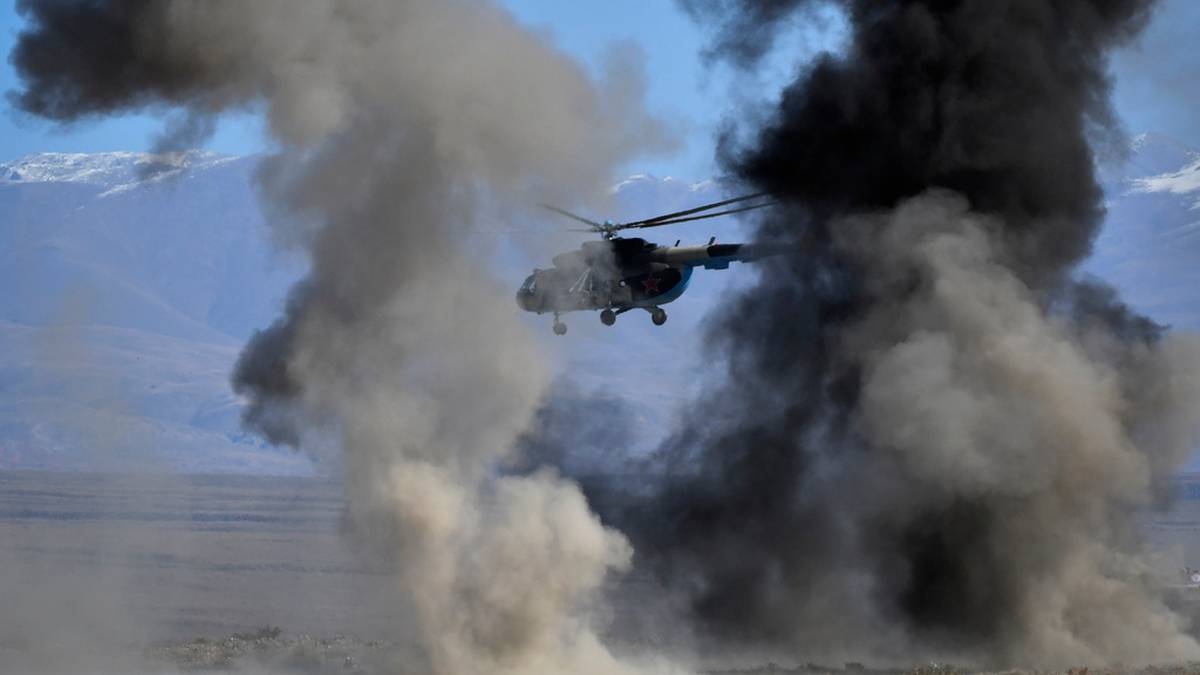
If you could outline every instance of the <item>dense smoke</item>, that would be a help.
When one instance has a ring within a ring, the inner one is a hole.
[[[514,472],[527,473],[544,466],[556,467],[565,474],[579,477],[609,475],[628,467],[637,438],[628,421],[637,415],[636,407],[624,400],[604,391],[585,391],[569,378],[559,377],[546,391],[542,401],[528,427],[519,437],[517,453],[511,468]]]
[[[491,216],[512,219],[519,204],[589,193],[607,182],[616,163],[663,142],[657,124],[642,112],[640,72],[627,55],[615,54],[601,84],[488,2],[472,0],[363,1],[112,0],[84,2],[18,2],[28,24],[11,56],[25,86],[10,99],[27,112],[64,122],[148,107],[182,109],[164,138],[195,139],[221,111],[261,105],[279,149],[265,161],[259,177],[279,240],[308,251],[312,273],[292,293],[285,316],[250,342],[237,367],[234,385],[251,402],[246,422],[270,438],[319,454],[337,450],[347,483],[349,522],[363,544],[392,560],[419,613],[426,660],[435,673],[608,673],[624,669],[597,641],[592,611],[607,574],[628,567],[631,551],[624,536],[599,524],[576,485],[550,472],[494,477],[533,412],[547,379],[536,345],[519,321],[510,289],[488,276],[486,251],[465,251],[456,235]]]
[[[683,602],[703,645],[801,657],[894,660],[953,658],[995,664],[1047,665],[1198,658],[1200,649],[1153,590],[1137,533],[1136,510],[1153,505],[1168,474],[1197,442],[1200,348],[1125,308],[1108,288],[1071,278],[1104,215],[1091,153],[1120,137],[1107,101],[1106,52],[1136,35],[1151,9],[1149,0],[845,0],[850,45],[803,67],[764,126],[727,137],[721,153],[732,173],[783,202],[761,226],[761,240],[803,242],[803,254],[764,261],[761,282],[720,311],[710,346],[727,360],[728,379],[698,402],[659,453],[661,479],[648,499],[614,511],[645,562]],[[259,175],[279,240],[309,252],[312,270],[277,323],[256,336],[239,363],[234,385],[250,400],[247,422],[269,438],[321,455],[334,447],[344,466],[350,524],[362,543],[393,563],[418,612],[428,666],[437,673],[626,671],[601,644],[593,610],[609,572],[627,569],[634,554],[623,534],[600,524],[574,483],[511,457],[515,445],[557,462],[571,406],[537,408],[548,381],[509,294],[455,235],[490,213],[513,214],[518,204],[596,189],[620,160],[662,139],[641,109],[639,73],[619,58],[601,85],[484,1],[125,0],[21,3],[17,7],[30,23],[11,56],[25,86],[11,100],[26,112],[64,122],[148,107],[181,109],[161,140],[165,148],[203,135],[222,111],[262,105],[279,148]],[[830,3],[811,1],[693,0],[686,7],[721,24],[716,50],[752,68],[782,29]]]
[[[1117,0],[927,1],[885,2],[843,2],[851,32],[845,54],[824,56],[803,68],[761,130],[737,129],[724,140],[721,153],[732,172],[787,203],[761,225],[760,238],[804,240],[805,254],[764,264],[761,281],[716,319],[710,342],[727,357],[728,381],[692,407],[692,418],[662,449],[663,483],[627,526],[639,554],[686,596],[705,643],[803,655],[886,659],[932,657],[1027,665],[1196,658],[1200,650],[1152,589],[1138,541],[1135,511],[1151,504],[1168,473],[1196,446],[1197,345],[1133,314],[1102,286],[1072,282],[1071,269],[1087,253],[1103,215],[1102,194],[1093,175],[1092,147],[1119,138],[1107,100],[1106,52],[1143,26],[1150,2]],[[807,15],[818,2],[694,1],[688,9],[721,23],[717,46],[739,63],[753,65],[777,30]]]

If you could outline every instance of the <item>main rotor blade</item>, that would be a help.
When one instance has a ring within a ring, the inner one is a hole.
[[[587,224],[598,230],[603,230],[605,226],[598,222],[587,219],[555,206],[543,203],[538,205],[544,208],[577,221]]]
[[[665,214],[651,218],[622,224],[619,227],[625,228],[630,227],[644,227],[653,224],[658,224],[662,221],[692,214],[735,203],[752,199],[763,196],[766,193],[756,193],[713,203],[672,213]]]
[[[628,227],[634,228],[645,228],[685,222],[710,218],[753,210],[775,205],[776,201],[767,203],[760,204],[708,214],[658,221],[646,224],[632,225]]]

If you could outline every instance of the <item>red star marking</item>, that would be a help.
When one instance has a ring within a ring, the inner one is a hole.
[[[645,293],[653,292],[658,293],[659,291],[659,279],[655,277],[653,272],[640,282],[643,284]]]

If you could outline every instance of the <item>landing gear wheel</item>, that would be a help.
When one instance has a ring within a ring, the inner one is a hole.
[[[567,325],[561,322],[557,322],[553,324],[553,332],[557,335],[565,335],[567,332]]]
[[[600,319],[603,324],[607,326],[612,326],[616,320],[616,313],[610,309],[605,309],[600,314]]]
[[[652,322],[657,326],[663,325],[667,319],[667,313],[661,308],[655,308],[651,313]]]

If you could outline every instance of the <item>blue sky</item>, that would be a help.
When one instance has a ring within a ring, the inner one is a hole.
[[[713,135],[733,96],[770,97],[788,80],[797,58],[836,46],[842,36],[836,23],[824,34],[794,30],[755,78],[737,74],[726,65],[707,63],[702,55],[709,35],[670,0],[608,0],[604,2],[559,2],[555,0],[502,0],[524,24],[547,35],[560,48],[593,67],[611,47],[639,49],[645,58],[651,111],[673,123],[687,142],[677,154],[628,167],[630,172],[644,171],[688,179],[709,177],[717,171],[712,158]],[[1165,0],[1139,43],[1120,52],[1112,63],[1115,79],[1114,99],[1119,114],[1130,131],[1158,131],[1192,144],[1200,144],[1200,119],[1196,112],[1200,97],[1196,74],[1200,72],[1200,55],[1191,47],[1200,23],[1200,3],[1189,0]],[[146,150],[162,122],[147,114],[78,124],[62,129],[38,120],[22,119],[5,105],[0,120],[0,162],[38,151],[89,152],[111,150]],[[246,153],[262,148],[262,125],[252,115],[242,114],[225,118],[207,147],[221,152]],[[10,1],[0,5],[0,52],[9,53],[21,23]],[[8,91],[19,85],[7,57],[0,66],[0,90]]]

